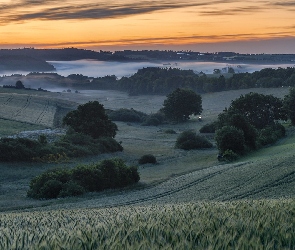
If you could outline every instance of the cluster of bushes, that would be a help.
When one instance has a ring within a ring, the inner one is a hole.
[[[106,189],[121,188],[139,182],[140,177],[136,166],[129,167],[120,159],[112,159],[108,160],[105,160],[99,163],[90,165],[84,165],[78,166],[72,169],[56,169],[47,171],[31,180],[29,189],[26,196],[37,199],[49,199],[61,197],[74,196],[81,195],[86,192],[98,192]]]
[[[134,122],[139,123],[144,126],[157,126],[166,122],[166,118],[164,114],[161,112],[154,113],[150,114],[149,115],[143,112],[132,109],[134,108],[129,109],[125,108],[123,108],[113,111],[108,111],[108,117],[113,121]]]
[[[187,150],[198,149],[205,148],[209,148],[213,147],[213,144],[204,137],[205,136],[197,135],[195,132],[187,130],[189,131],[187,131],[182,132],[178,137],[175,146],[177,148]]]
[[[236,158],[236,155],[242,155],[252,150],[255,150],[263,146],[274,143],[285,135],[285,127],[278,122],[281,120],[286,120],[288,117],[282,100],[270,95],[264,95],[256,93],[250,93],[233,101],[232,102],[229,108],[224,110],[223,113],[219,114],[217,122],[215,122],[216,133],[215,137],[220,154],[225,155],[225,151],[231,157],[227,157],[231,159]]]
[[[96,155],[102,153],[108,153],[122,151],[123,147],[112,137],[102,137],[95,139],[88,135],[68,130],[67,134],[60,138],[59,140],[52,143],[47,143],[46,139],[44,139],[44,136],[40,136],[38,140],[34,140],[26,138],[0,138],[0,161],[4,161],[8,162],[15,161],[56,161],[70,157],[80,157],[92,155]]]

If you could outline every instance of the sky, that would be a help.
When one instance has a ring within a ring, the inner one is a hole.
[[[290,53],[295,54],[295,0],[274,1],[258,0],[243,1],[199,0],[123,0],[116,1],[104,0],[77,0],[73,1],[63,0],[0,0],[0,48],[21,48],[25,47],[44,48],[65,48],[72,47],[96,50],[108,50],[112,51],[128,49],[139,50],[143,49],[176,50],[188,50],[204,52],[232,51],[242,53]]]

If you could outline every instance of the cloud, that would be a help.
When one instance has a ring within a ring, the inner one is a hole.
[[[22,1],[17,1],[12,4],[0,4],[0,22],[2,25],[13,22],[23,22],[36,19],[39,20],[56,20],[79,19],[95,19],[118,18],[126,16],[135,15],[160,11],[171,10],[181,8],[208,6],[214,6],[221,4],[233,2],[238,2],[236,1],[229,0],[227,1],[217,0],[209,2],[202,0],[185,1],[153,0],[150,1],[146,0],[137,1],[133,0],[129,1],[96,1],[90,0],[87,2],[79,0],[77,1],[70,1],[66,0],[62,2],[55,0],[50,0],[46,1],[42,0],[20,0]]]
[[[275,6],[288,7],[295,7],[295,1],[281,1],[279,2],[274,2],[271,4]]]
[[[233,15],[246,14],[250,14],[254,12],[257,12],[265,10],[265,8],[261,6],[245,6],[247,7],[242,7],[225,9],[204,11],[200,11],[201,15],[211,15],[209,16],[216,15],[220,16],[225,15]]]

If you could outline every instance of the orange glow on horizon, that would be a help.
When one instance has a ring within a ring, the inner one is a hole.
[[[158,10],[146,11],[146,13],[140,13],[141,9],[136,13],[131,14],[122,7],[122,11],[128,12],[117,14],[119,6],[106,6],[106,11],[113,10],[109,15],[102,18],[79,17],[85,12],[93,16],[93,10],[87,9],[81,13],[77,11],[76,16],[72,17],[72,13],[59,13],[49,14],[42,9],[54,7],[49,5],[41,7],[37,6],[24,10],[19,10],[19,20],[13,15],[7,14],[7,19],[13,20],[5,22],[5,10],[0,11],[0,46],[16,45],[16,47],[29,46],[41,48],[70,47],[90,48],[95,47],[145,46],[174,45],[212,44],[228,42],[249,41],[286,38],[295,38],[295,21],[293,12],[290,8],[291,3],[286,4],[287,8],[282,5],[270,8],[265,6],[263,2],[249,1],[251,2],[215,3],[201,3],[195,0],[195,6],[171,8],[165,5]],[[8,1],[0,1],[0,9],[2,3]],[[143,5],[147,10],[150,6]],[[67,4],[66,0],[61,8]],[[81,8],[86,8],[85,6],[81,4]],[[22,12],[27,15],[21,16]],[[18,13],[17,7],[14,11]],[[75,4],[81,2],[77,0]]]

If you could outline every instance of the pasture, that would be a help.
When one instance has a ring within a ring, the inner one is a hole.
[[[251,246],[252,249],[291,249],[295,247],[294,237],[295,159],[295,130],[286,124],[288,136],[274,145],[250,154],[236,162],[227,164],[218,162],[216,146],[211,149],[187,151],[173,148],[177,137],[184,130],[191,129],[197,132],[203,125],[216,119],[217,115],[236,98],[251,91],[283,97],[289,92],[288,87],[278,89],[262,89],[240,90],[206,94],[202,96],[203,104],[202,123],[193,117],[189,122],[181,124],[167,124],[155,127],[146,127],[133,123],[117,122],[119,130],[115,139],[122,142],[123,152],[71,160],[67,162],[57,164],[23,163],[0,163],[0,229],[3,233],[0,243],[0,248],[23,249],[111,249],[189,249],[197,246],[202,249],[242,249]],[[48,169],[58,167],[72,167],[78,164],[91,163],[104,159],[118,157],[124,159],[128,164],[137,165],[137,161],[143,154],[152,154],[156,156],[158,163],[138,166],[141,179],[137,185],[119,190],[110,190],[99,193],[91,193],[78,197],[49,200],[33,200],[26,197],[30,179]],[[55,114],[53,107],[56,103],[69,110],[78,104],[97,99],[108,109],[131,108],[148,113],[156,112],[163,104],[164,96],[143,96],[129,97],[126,93],[107,91],[81,91],[81,93],[43,93],[39,96],[35,93],[16,93],[19,100],[11,93],[1,93],[1,116],[8,114],[13,117],[5,117],[7,124],[31,124],[27,126],[54,127]],[[26,110],[36,110],[39,114],[44,113],[43,121],[49,122],[42,125],[36,117],[25,123]],[[165,134],[166,129],[174,129],[177,134]],[[213,142],[214,135],[206,135]],[[6,130],[0,123],[0,131]]]

